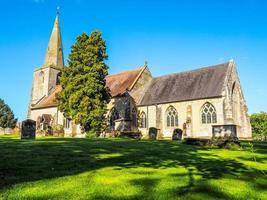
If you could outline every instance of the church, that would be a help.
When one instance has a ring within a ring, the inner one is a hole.
[[[252,136],[248,110],[241,86],[234,60],[228,62],[189,71],[176,73],[158,77],[153,77],[147,64],[138,68],[112,75],[106,76],[106,84],[109,89],[112,98],[108,105],[107,121],[108,127],[105,133],[110,133],[115,131],[127,133],[140,132],[143,137],[147,137],[152,129],[157,131],[154,132],[158,138],[172,138],[174,133],[178,133],[185,137],[192,137],[196,138],[203,137],[209,138],[215,136],[233,135],[242,138],[251,138]],[[56,16],[52,32],[46,53],[45,60],[43,66],[34,71],[31,96],[28,113],[28,118],[37,121],[37,130],[49,130],[53,134],[53,127],[58,126],[62,126],[64,130],[64,136],[69,137],[86,137],[79,125],[74,123],[71,119],[64,117],[63,113],[58,110],[56,96],[61,90],[59,79],[61,71],[64,67],[64,61],[62,43],[58,16]]]

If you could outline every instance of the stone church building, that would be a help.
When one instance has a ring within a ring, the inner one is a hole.
[[[203,137],[222,136],[226,134],[230,134],[235,135],[240,138],[251,138],[251,127],[248,114],[248,110],[241,87],[236,68],[235,62],[231,59],[229,62],[215,65],[194,70],[157,77],[152,76],[150,70],[146,64],[142,67],[112,75],[106,76],[106,83],[110,91],[112,98],[108,105],[108,111],[107,116],[109,128],[107,132],[117,131],[126,132],[141,132],[143,136],[147,136],[153,128],[159,137],[171,138],[174,132],[182,134],[185,137]],[[31,99],[29,107],[28,118],[37,121],[37,128],[40,130],[48,130],[53,131],[52,126],[61,125],[64,127],[64,135],[74,137],[84,137],[79,125],[74,124],[72,120],[64,118],[63,114],[58,110],[56,100],[56,95],[61,89],[59,81],[59,77],[64,66],[62,43],[58,16],[57,15],[48,46],[43,66],[34,71]]]

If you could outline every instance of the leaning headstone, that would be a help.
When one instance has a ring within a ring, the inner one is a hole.
[[[36,133],[36,121],[28,119],[22,122],[21,133],[21,139],[35,139]]]
[[[156,140],[157,139],[157,135],[158,129],[154,127],[150,127],[149,130],[149,139]]]
[[[174,129],[172,137],[172,140],[182,140],[182,136],[183,132],[181,129]]]

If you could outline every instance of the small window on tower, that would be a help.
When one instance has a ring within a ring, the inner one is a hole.
[[[61,72],[60,72],[57,74],[56,85],[60,85],[60,82]]]
[[[237,82],[234,82],[232,86],[231,96],[232,94],[232,97],[235,89],[236,83]]]
[[[44,83],[44,72],[42,70],[39,74],[39,83]]]

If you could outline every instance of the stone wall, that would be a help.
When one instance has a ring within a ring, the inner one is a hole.
[[[147,106],[142,106],[138,107],[139,113],[145,112],[147,117],[147,128],[140,128],[141,132],[146,136],[150,127],[154,127],[158,129],[160,134],[161,134],[165,137],[171,137],[173,132],[174,128],[167,128],[166,121],[166,111],[169,106],[173,106],[177,110],[179,118],[179,124],[176,128],[178,128],[182,130],[186,130],[188,137],[212,137],[212,129],[213,125],[236,125],[236,133],[239,138],[250,138],[252,137],[250,121],[248,113],[248,109],[245,100],[240,83],[235,65],[235,63],[231,60],[229,69],[225,80],[224,87],[221,98],[215,98],[199,100],[180,102],[162,104]],[[201,117],[201,107],[207,102],[211,103],[215,107],[217,115],[217,123],[211,124],[202,124]]]
[[[82,133],[80,125],[76,125],[72,120],[70,127],[69,128],[65,128],[64,125],[64,117],[62,112],[58,111],[58,108],[56,107],[50,107],[52,108],[48,108],[32,110],[31,113],[30,119],[37,121],[38,117],[44,115],[42,114],[47,114],[52,116],[54,118],[55,122],[55,124],[60,125],[62,125],[64,128],[64,133],[65,137],[85,137],[85,134]]]
[[[248,113],[248,109],[246,103],[243,93],[235,64],[233,61],[231,61],[227,76],[225,81],[223,93],[224,107],[224,112],[225,124],[232,124],[236,125],[237,132],[237,136],[241,138],[251,138],[252,134],[250,120]]]
[[[162,104],[149,106],[142,106],[138,107],[139,113],[145,112],[147,117],[147,128],[140,128],[143,135],[147,135],[149,127],[154,127],[159,129],[159,134],[161,134],[165,137],[172,137],[173,130],[177,128],[183,130],[185,129],[184,124],[188,122],[188,117],[189,113],[188,109],[190,106],[190,112],[191,118],[190,122],[191,126],[190,128],[190,132],[186,132],[188,137],[212,137],[212,125],[224,124],[223,102],[223,98],[212,98],[214,99],[195,100],[193,101],[179,102]],[[201,119],[201,112],[202,106],[207,102],[211,103],[215,107],[217,116],[217,123],[213,124],[202,124]],[[179,123],[177,127],[171,128],[167,128],[166,112],[169,106],[173,106],[177,110],[178,114],[178,119]],[[161,120],[161,124],[158,122],[157,124],[157,119],[159,116],[159,110],[160,108]]]
[[[14,129],[8,128],[4,128],[0,127],[0,135],[10,134],[14,133]]]
[[[51,67],[46,67],[48,68],[42,68],[38,69],[34,72],[33,83],[32,93],[31,100],[31,104],[35,104],[41,100],[44,96],[48,96],[52,89],[56,87],[58,74],[60,73],[60,70],[55,69]]]
[[[52,107],[48,108],[43,108],[31,110],[30,120],[31,119],[35,121],[37,121],[38,117],[44,115],[42,114],[47,114],[53,116],[51,117],[56,118],[55,121],[56,119],[56,124],[63,125],[63,114],[59,112],[58,111],[57,107]]]
[[[116,123],[116,127],[122,127],[122,129],[129,129],[127,130],[122,130],[125,131],[129,131],[133,130],[138,127],[133,127],[132,123],[131,125],[132,117],[132,112],[135,107],[135,103],[133,98],[128,94],[127,93],[123,96],[114,98],[113,97],[107,106],[108,111],[107,114],[108,124],[111,113],[112,108],[115,108],[117,111],[118,112],[120,121]],[[106,131],[111,131],[108,127],[108,130]],[[124,125],[127,124],[127,126]]]
[[[69,128],[64,127],[64,137],[75,137],[82,138],[86,137],[86,134],[84,133],[82,133],[80,125],[76,125],[73,120],[72,122],[71,120],[71,124]]]
[[[139,104],[143,96],[149,85],[151,80],[152,80],[152,76],[148,68],[149,67],[146,67],[134,85],[133,88],[131,88],[130,94],[135,101],[136,104]]]

